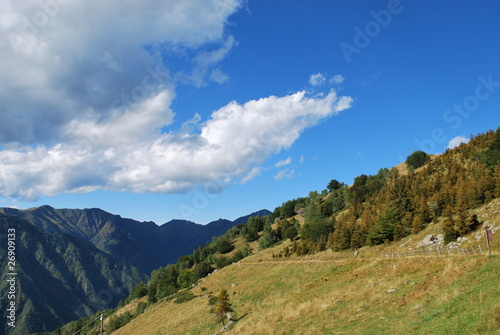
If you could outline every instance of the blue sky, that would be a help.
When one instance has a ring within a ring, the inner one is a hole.
[[[332,178],[350,184],[359,174],[375,174],[379,168],[396,166],[416,149],[438,154],[477,133],[500,126],[500,26],[498,1],[410,1],[186,0],[122,2],[111,0],[104,5],[100,1],[52,2],[50,6],[27,0],[24,5],[4,0],[0,5],[0,47],[3,59],[0,68],[0,206],[26,208],[47,204],[57,208],[99,208],[126,217],[163,223],[177,217],[205,224],[220,217],[232,219],[263,208],[272,210],[283,202],[324,188]]]

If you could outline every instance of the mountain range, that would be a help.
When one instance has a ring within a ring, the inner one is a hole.
[[[5,325],[0,331],[6,334],[25,334],[52,330],[68,322],[107,308],[112,308],[128,295],[140,281],[146,281],[152,270],[176,261],[178,257],[192,252],[195,248],[208,242],[214,237],[221,235],[232,226],[246,222],[249,217],[270,214],[267,210],[259,211],[233,221],[220,219],[205,225],[183,220],[173,220],[159,226],[152,222],[141,222],[108,213],[100,209],[55,209],[48,205],[26,210],[0,207],[0,224],[1,228],[0,261],[6,266],[8,261],[7,229],[15,229],[16,277],[16,329]],[[2,308],[9,305],[8,294],[10,287],[7,281],[8,271],[4,270],[0,287],[0,299],[3,316],[7,312]]]
[[[214,237],[222,235],[228,229],[237,224],[244,223],[252,216],[264,216],[269,214],[269,210],[262,210],[239,218],[233,221],[221,219],[203,225],[184,220],[172,220],[159,226],[152,222],[141,222],[115,215],[98,208],[88,209],[56,209],[49,206],[43,206],[32,209],[22,210],[10,208],[0,208],[1,214],[23,218],[38,228],[48,233],[63,233],[71,235],[91,244],[119,260],[136,267],[144,274],[149,275],[151,271],[167,264],[174,263],[180,256],[191,253],[195,248],[208,242]]]

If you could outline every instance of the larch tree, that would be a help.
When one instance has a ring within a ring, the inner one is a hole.
[[[229,295],[226,289],[222,288],[219,293],[215,307],[214,312],[224,326],[225,324],[224,318],[226,314],[233,311],[232,306],[229,300]]]

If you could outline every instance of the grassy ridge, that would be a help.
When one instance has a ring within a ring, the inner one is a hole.
[[[238,320],[232,329],[224,334],[413,334],[496,334],[500,326],[500,257],[471,256],[435,257],[414,257],[403,259],[390,259],[376,258],[383,247],[367,248],[361,251],[365,258],[353,259],[351,252],[335,253],[328,251],[305,257],[298,257],[283,261],[273,260],[272,255],[285,246],[281,245],[258,253],[216,272],[200,282],[192,291],[198,297],[184,304],[176,304],[171,301],[162,301],[113,334],[214,334],[222,327],[210,312],[209,295],[216,295],[221,287],[228,289]],[[500,242],[495,240],[494,251],[498,252]]]

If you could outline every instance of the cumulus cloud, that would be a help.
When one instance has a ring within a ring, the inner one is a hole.
[[[99,189],[120,191],[171,193],[187,191],[195,185],[209,183],[218,179],[248,181],[263,170],[259,166],[271,155],[290,147],[305,129],[349,107],[351,97],[338,97],[334,90],[322,98],[311,98],[303,91],[283,97],[273,96],[240,104],[232,102],[214,112],[208,120],[200,124],[201,132],[179,132],[159,133],[154,126],[161,120],[165,120],[173,115],[169,107],[174,96],[162,92],[139,105],[134,115],[117,113],[104,123],[96,120],[70,125],[63,141],[53,146],[40,146],[33,148],[26,146],[14,146],[0,151],[1,191],[2,195],[34,200],[41,194],[53,195],[63,192],[87,192]],[[288,171],[277,179],[291,176],[292,172]]]
[[[461,145],[462,144],[467,143],[471,140],[463,136],[458,136],[456,137],[455,137],[450,140],[446,149],[452,149]]]
[[[0,144],[16,141],[26,144],[39,142],[49,143],[63,134],[65,125],[85,114],[105,118],[112,114],[117,100],[128,105],[138,102],[163,90],[172,89],[167,87],[171,80],[164,73],[176,69],[165,70],[155,77],[151,77],[150,72],[162,64],[162,58],[193,54],[191,81],[198,86],[208,80],[223,81],[225,77],[217,65],[235,44],[234,37],[224,35],[224,28],[229,16],[241,6],[241,0],[128,1],[111,0],[104,2],[95,0],[81,1],[33,1],[20,2],[4,1],[0,10],[0,47],[2,54],[0,101]]]
[[[121,2],[114,0],[104,2],[90,1],[52,1],[53,7],[46,7],[48,2],[6,2],[0,13],[0,46],[3,52],[0,73],[0,195],[27,200],[36,200],[39,196],[100,190],[169,193],[183,192],[215,180],[232,181],[244,183],[258,176],[263,170],[261,164],[272,155],[290,147],[307,128],[350,107],[353,98],[337,95],[335,91],[312,97],[301,91],[283,97],[271,96],[242,103],[231,102],[215,111],[205,121],[197,114],[177,129],[173,129],[175,114],[173,107],[177,70],[163,64],[163,57],[189,55],[190,69],[183,69],[188,82],[198,87],[211,80],[222,84],[230,78],[218,66],[236,44],[234,37],[225,35],[224,30],[228,17],[242,5],[240,0],[204,0]],[[285,171],[282,178],[288,178],[294,171]]]

